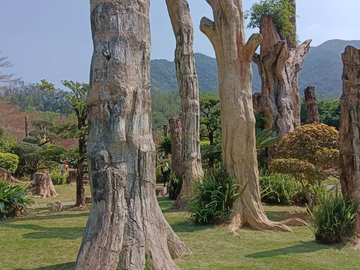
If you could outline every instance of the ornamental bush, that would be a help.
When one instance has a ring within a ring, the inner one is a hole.
[[[270,171],[278,173],[289,174],[303,185],[310,208],[316,200],[316,193],[313,187],[318,186],[330,176],[338,175],[339,171],[339,134],[337,130],[324,124],[315,123],[302,126],[284,136],[280,141],[276,149],[274,159],[270,165]]]
[[[17,155],[8,153],[0,153],[0,167],[10,171],[13,173],[17,170],[19,162],[19,158]]]

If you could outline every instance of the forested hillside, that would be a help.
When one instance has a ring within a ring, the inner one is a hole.
[[[311,47],[310,51],[305,60],[302,71],[299,74],[299,87],[301,95],[303,94],[303,89],[310,85],[314,85],[318,94],[327,95],[332,95],[337,97],[341,96],[342,86],[341,78],[342,74],[342,67],[341,54],[347,45],[351,45],[356,47],[360,47],[360,41],[329,40],[317,47]],[[177,89],[177,84],[174,63],[166,60],[153,60],[151,63],[152,92],[167,91]],[[196,65],[199,81],[200,91],[218,91],[218,86],[216,60],[215,59],[199,53],[195,53]],[[261,92],[261,81],[255,64],[253,64],[253,70],[254,74],[253,87],[254,92]]]

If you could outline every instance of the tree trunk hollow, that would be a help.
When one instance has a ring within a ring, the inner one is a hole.
[[[174,232],[163,216],[155,196],[155,159],[156,151],[152,136],[151,117],[150,53],[149,0],[140,1],[110,0],[91,0],[91,20],[94,48],[90,76],[90,91],[87,99],[89,124],[88,159],[92,198],[91,210],[78,256],[76,270],[115,270],[119,267],[124,270],[137,270],[145,268],[145,254],[148,253],[152,270],[167,270],[178,269],[173,260],[191,253]]]

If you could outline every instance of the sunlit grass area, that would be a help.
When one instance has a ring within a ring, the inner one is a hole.
[[[195,269],[223,270],[254,269],[317,269],[359,269],[360,253],[351,249],[350,245],[339,245],[331,247],[317,244],[310,229],[305,227],[293,227],[294,233],[288,233],[273,231],[256,231],[246,228],[239,230],[239,236],[233,236],[226,227],[208,226],[195,226],[188,222],[186,213],[171,210],[172,202],[165,198],[160,198],[159,202],[166,218],[180,237],[190,248],[193,254],[176,262],[180,269],[188,270]],[[82,212],[72,211],[68,206],[65,212],[52,213],[45,208],[31,209],[26,217],[5,221],[0,221],[0,269],[13,270],[70,270],[74,268],[77,254],[82,238],[88,215],[88,211]],[[266,206],[265,209],[269,217],[274,220],[286,219],[289,215],[300,215],[306,211],[301,207]]]

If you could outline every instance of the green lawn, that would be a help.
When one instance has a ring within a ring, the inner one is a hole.
[[[226,227],[204,226],[194,226],[187,221],[185,213],[170,210],[171,202],[162,197],[159,202],[166,218],[180,237],[192,250],[193,254],[176,262],[180,269],[190,270],[195,269],[217,270],[260,269],[273,270],[288,269],[317,269],[359,269],[360,253],[352,250],[347,246],[339,246],[332,247],[316,244],[309,228],[301,227],[294,227],[294,233],[288,233],[268,231],[256,231],[246,228],[239,231],[239,237],[234,237]],[[69,270],[73,269],[79,247],[88,215],[88,212],[67,211],[59,213],[51,213],[43,208],[31,209],[28,217],[6,221],[0,221],[0,270]],[[294,207],[265,207],[269,217],[274,220],[284,218],[284,214],[290,212],[303,212],[304,208]]]
[[[55,189],[59,195],[57,197],[53,197],[43,198],[37,196],[33,196],[32,198],[36,204],[46,204],[50,202],[60,201],[63,202],[74,202],[76,199],[76,186],[74,185],[69,185],[65,184],[67,185],[54,185]],[[86,196],[90,196],[90,186],[88,185],[86,186],[85,187],[85,192]]]

